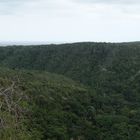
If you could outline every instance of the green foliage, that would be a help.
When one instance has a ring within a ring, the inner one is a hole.
[[[10,120],[15,120],[14,115],[8,112],[0,112],[0,117],[6,118],[9,128],[5,131],[4,129],[0,129],[1,139],[6,140],[10,139],[12,134],[12,140],[18,139],[25,140],[23,139],[36,140],[130,140],[132,139],[139,140],[140,136],[140,85],[140,43],[122,43],[118,44],[104,43],[77,43],[73,44],[54,45],[40,46],[17,46],[0,48],[0,63],[1,67],[8,67],[11,69],[3,68],[0,69],[0,86],[5,89],[11,85],[12,81],[16,81],[16,88],[14,88],[16,97],[15,101],[19,96],[21,92],[26,98],[26,100],[22,100],[18,105],[26,110],[26,113],[23,113],[20,122],[19,129],[13,129],[15,123]]]

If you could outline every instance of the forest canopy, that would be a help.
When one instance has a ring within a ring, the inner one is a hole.
[[[134,42],[132,43],[79,43],[55,45],[29,46],[14,46],[0,47],[0,139],[3,140],[130,140],[132,139],[139,140],[140,136],[140,54],[140,42]]]

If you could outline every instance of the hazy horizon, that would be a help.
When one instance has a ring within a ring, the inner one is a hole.
[[[1,41],[0,42],[0,46],[6,46],[21,45],[26,45],[24,46],[29,45],[44,45],[57,44],[55,45],[60,44],[67,44],[71,43],[69,44],[74,43],[84,43],[88,42],[95,43],[127,43],[140,42],[140,41],[132,41],[124,42],[126,41],[122,42],[111,42],[97,41],[98,42],[94,41],[82,41],[78,42],[80,41],[72,42],[63,41],[59,42],[53,41],[50,42],[44,41],[45,42],[41,41],[3,41],[5,42]]]

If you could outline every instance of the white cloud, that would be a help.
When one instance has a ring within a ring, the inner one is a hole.
[[[132,4],[140,4],[140,1],[138,0],[71,0],[79,3],[89,3],[92,4],[90,3],[96,4],[94,3],[99,3],[102,4],[100,3],[107,4],[122,4],[120,5],[125,4],[125,5]]]
[[[127,0],[128,3],[126,3],[126,0],[119,0],[116,2],[113,0],[68,0],[0,0],[0,40],[23,41],[27,40],[28,41],[125,41],[140,40],[140,31],[139,27],[140,23],[140,5],[138,0]]]

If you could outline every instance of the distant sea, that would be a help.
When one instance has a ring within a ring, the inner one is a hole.
[[[68,43],[66,42],[45,42],[41,41],[43,42],[39,41],[41,42],[36,42],[24,41],[20,41],[16,42],[15,40],[15,42],[11,41],[7,42],[0,42],[0,46],[8,46],[21,45],[26,45],[24,46],[29,45],[44,45],[53,44],[57,44]]]

